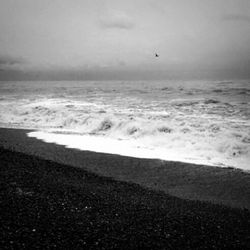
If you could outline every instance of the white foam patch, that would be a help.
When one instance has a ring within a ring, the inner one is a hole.
[[[118,140],[106,137],[86,135],[64,134],[53,133],[37,131],[28,133],[28,137],[34,137],[45,142],[50,143],[54,143],[60,145],[64,145],[65,147],[87,151],[92,151],[96,152],[114,154],[133,157],[139,158],[154,159],[160,159],[170,161],[175,161],[207,165],[214,166],[227,167],[228,165],[218,163],[218,164],[212,162],[206,159],[206,157],[200,157],[195,155],[195,151],[191,152],[189,150],[181,149],[178,150],[169,148],[166,149],[162,148],[148,148],[139,143],[135,140]],[[243,162],[241,164],[241,168],[245,170],[250,170],[249,166]]]

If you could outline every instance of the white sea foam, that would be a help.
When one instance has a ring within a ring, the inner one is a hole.
[[[0,84],[0,123],[1,127],[33,128],[41,131],[29,133],[29,135],[45,141],[58,143],[69,147],[100,152],[120,154],[129,156],[189,162],[219,166],[230,166],[245,169],[250,169],[250,86],[249,82],[206,82],[113,82],[109,83],[101,82],[59,82],[31,83],[9,82]]]
[[[71,148],[83,150],[127,156],[140,158],[157,159],[187,162],[191,163],[225,167],[231,166],[240,167],[245,170],[250,170],[248,162],[249,158],[245,159],[243,158],[235,160],[231,158],[225,159],[224,155],[206,147],[202,148],[195,146],[190,143],[184,147],[180,143],[168,145],[155,146],[149,143],[150,138],[142,140],[118,140],[101,136],[99,137],[88,135],[65,134],[44,132],[39,131],[37,132],[32,132],[28,133],[28,137],[34,137],[49,143],[53,143],[66,146],[67,148]],[[225,145],[224,149],[231,146]]]
[[[143,141],[131,140],[118,140],[110,138],[104,137],[99,137],[88,135],[80,135],[64,134],[52,133],[37,131],[39,132],[32,132],[28,133],[28,137],[34,137],[49,143],[54,143],[68,147],[66,148],[71,148],[111,154],[116,154],[120,155],[140,158],[157,159],[177,161],[182,161],[201,164],[205,164],[208,162],[202,159],[197,158],[194,153],[194,157],[187,152],[182,152],[178,150],[169,148],[169,149],[164,148],[160,147],[159,148],[150,146],[148,147],[144,145],[146,145]]]

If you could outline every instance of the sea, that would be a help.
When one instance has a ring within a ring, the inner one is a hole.
[[[250,80],[203,81],[185,81],[166,80],[162,81],[0,81],[0,127],[9,128],[33,129],[26,135],[48,142],[64,145],[64,147],[144,158],[154,158],[162,160],[177,161],[221,167],[232,167],[250,171]]]

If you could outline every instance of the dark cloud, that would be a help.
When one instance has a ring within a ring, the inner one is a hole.
[[[237,21],[250,23],[250,16],[246,15],[238,14],[229,14],[224,16],[223,15],[223,20],[226,21]]]
[[[3,55],[1,56],[0,54],[0,65],[4,65],[8,64],[6,65],[11,65],[19,63],[22,63],[23,61],[23,59],[19,58],[10,57],[10,56]]]
[[[19,57],[15,57],[3,55],[0,55],[0,69],[1,71],[10,70],[17,70],[21,69],[22,65],[24,65],[26,63],[25,60]]]
[[[111,13],[105,17],[104,17],[99,20],[100,22],[101,27],[108,28],[126,29],[132,29],[135,25],[131,17],[130,18],[127,14],[120,12],[113,12],[115,13]]]

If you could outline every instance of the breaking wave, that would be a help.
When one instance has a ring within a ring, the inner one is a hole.
[[[20,84],[16,87],[17,82],[4,87],[0,85],[2,95],[0,101],[0,123],[1,127],[30,128],[42,131],[37,137],[49,141],[51,137],[58,143],[67,144],[61,142],[61,138],[68,139],[70,135],[84,142],[91,140],[102,146],[103,141],[94,140],[106,140],[108,149],[113,145],[124,149],[121,153],[118,149],[112,148],[110,153],[115,152],[125,154],[129,147],[132,149],[130,155],[136,156],[140,155],[169,160],[176,160],[220,166],[231,166],[244,169],[250,169],[250,119],[249,96],[247,90],[242,93],[243,89],[250,90],[249,85],[231,82],[219,83],[187,83],[172,85],[165,83],[124,83],[116,82],[111,84],[107,83],[57,83],[48,84],[39,88],[28,83]]]

